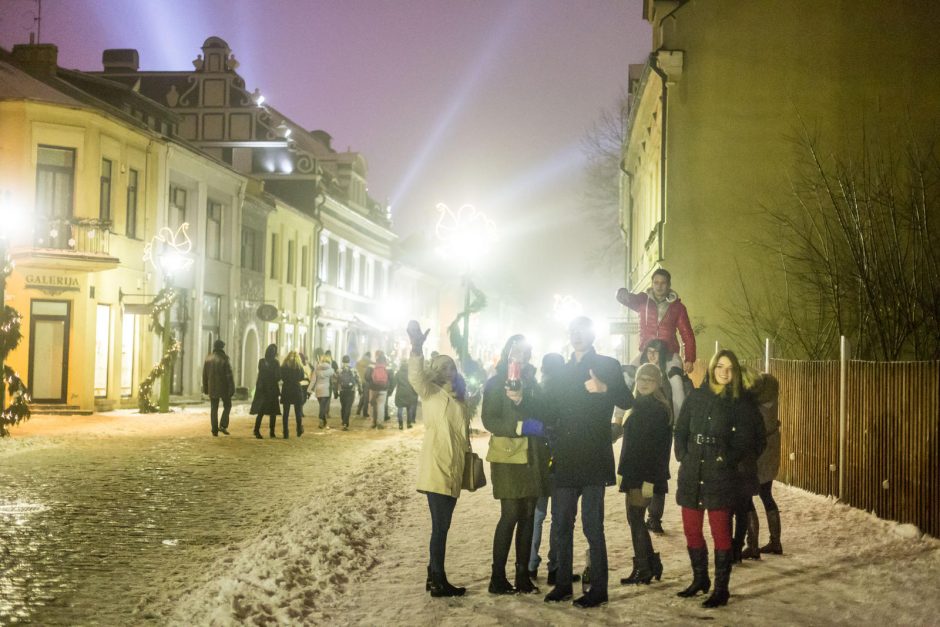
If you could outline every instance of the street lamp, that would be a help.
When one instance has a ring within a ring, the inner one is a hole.
[[[167,227],[162,227],[154,238],[145,246],[143,259],[150,262],[153,267],[162,270],[164,286],[153,302],[155,308],[162,309],[163,321],[161,333],[163,354],[157,369],[162,367],[162,371],[158,373],[161,379],[159,403],[158,407],[159,413],[167,413],[169,409],[169,396],[176,351],[173,350],[173,340],[171,332],[171,310],[176,297],[173,288],[173,277],[189,269],[195,261],[191,254],[192,244],[187,232],[189,227],[189,223],[183,223],[175,232]]]
[[[434,231],[441,245],[437,248],[440,254],[457,262],[466,287],[464,309],[462,315],[463,331],[460,346],[456,346],[462,363],[470,356],[469,341],[469,316],[475,309],[471,302],[471,295],[477,293],[478,310],[485,305],[485,296],[473,286],[470,280],[470,273],[480,259],[484,258],[495,238],[494,231],[494,223],[483,212],[468,204],[462,206],[455,212],[443,203],[438,203],[436,207],[440,215]]]

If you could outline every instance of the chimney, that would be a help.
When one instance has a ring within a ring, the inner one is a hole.
[[[14,61],[23,69],[29,73],[44,76],[55,76],[57,68],[57,58],[58,48],[52,44],[18,44],[13,47],[12,54]]]
[[[333,151],[331,144],[332,138],[330,134],[323,130],[310,130],[310,134],[317,140],[325,146],[328,150]]]
[[[128,73],[137,72],[139,68],[139,58],[137,49],[105,49],[102,55],[102,61],[105,72],[115,72]]]

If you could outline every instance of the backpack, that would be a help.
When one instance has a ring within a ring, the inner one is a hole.
[[[388,384],[388,373],[386,367],[383,365],[377,365],[373,368],[371,376],[372,384],[377,387],[386,388]]]
[[[340,371],[338,378],[341,391],[352,391],[356,386],[356,373],[349,368],[345,368]]]

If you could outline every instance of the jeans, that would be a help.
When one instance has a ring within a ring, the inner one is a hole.
[[[303,415],[303,405],[301,401],[296,403],[283,403],[283,431],[285,436],[287,436],[289,432],[289,416],[291,407],[294,406],[295,411],[297,431],[297,435],[300,435],[303,427],[302,423]]]
[[[355,399],[355,391],[340,392],[341,413],[341,419],[343,427],[348,427],[353,403]]]
[[[407,412],[407,425],[410,426],[414,424],[416,420],[417,407],[417,403],[416,403],[405,406],[399,406],[397,409],[397,416],[399,427],[403,426],[403,412]]]
[[[373,413],[373,425],[380,425],[385,422],[386,410],[387,391],[381,390],[383,391],[371,390],[371,401]]]
[[[210,414],[211,430],[214,435],[221,429],[226,430],[229,424],[229,417],[232,405],[231,397],[210,397]],[[221,400],[223,405],[223,410],[220,422],[218,415],[219,400]]]
[[[445,561],[447,537],[457,499],[451,496],[435,493],[426,493],[431,516],[432,528],[429,546],[429,566],[432,573],[445,573]]]
[[[600,593],[606,593],[608,588],[608,569],[606,543],[604,528],[604,498],[605,486],[584,486],[579,488],[555,487],[552,496],[552,513],[553,521],[558,520],[558,543],[556,548],[558,560],[558,571],[556,577],[557,587],[570,587],[573,564],[573,533],[579,498],[581,499],[583,531],[588,541],[591,567],[591,590]]]
[[[330,399],[329,395],[324,397],[318,397],[319,409],[319,419],[321,424],[325,423],[329,416],[330,403]]]
[[[528,566],[528,571],[535,571],[538,567],[541,561],[539,554],[542,534],[542,526],[547,516],[549,497],[539,497],[536,502],[534,513],[532,541]],[[550,545],[548,566],[549,570],[553,570],[554,562],[553,547],[550,539]]]

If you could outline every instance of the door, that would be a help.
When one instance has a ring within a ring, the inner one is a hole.
[[[55,301],[33,300],[31,304],[30,330],[29,371],[30,392],[34,401],[40,403],[65,403],[67,398],[69,333],[70,323],[70,301]]]

